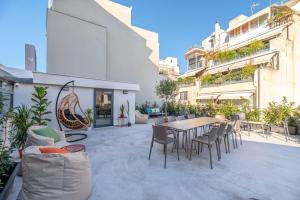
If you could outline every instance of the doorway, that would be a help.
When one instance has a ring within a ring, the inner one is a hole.
[[[95,109],[94,116],[94,127],[98,127],[111,126],[113,125],[113,90],[101,89],[95,89],[94,92],[94,111]]]

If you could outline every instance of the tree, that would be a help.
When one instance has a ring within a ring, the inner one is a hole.
[[[174,98],[177,94],[178,87],[176,81],[165,79],[167,80],[161,80],[157,86],[156,87],[156,94],[162,99],[164,99],[165,103],[165,113],[167,117],[167,105],[170,100]]]
[[[47,125],[47,122],[49,122],[52,120],[44,116],[49,114],[52,112],[47,110],[48,106],[53,102],[49,101],[46,97],[47,93],[47,87],[41,87],[35,86],[35,92],[31,95],[34,96],[30,99],[35,103],[32,107],[32,112],[33,116],[32,118],[35,124],[42,125]]]

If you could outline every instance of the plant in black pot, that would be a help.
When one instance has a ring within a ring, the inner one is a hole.
[[[19,106],[15,108],[15,109],[12,114],[12,118],[11,137],[11,141],[12,147],[17,148],[18,148],[19,152],[20,158],[22,158],[22,151],[24,150],[25,144],[27,137],[27,132],[29,128],[30,127],[34,124],[32,119],[31,118],[31,109],[24,105]]]
[[[131,125],[130,116],[130,104],[128,99],[127,101],[127,107],[126,111],[128,118],[128,127],[132,126]]]

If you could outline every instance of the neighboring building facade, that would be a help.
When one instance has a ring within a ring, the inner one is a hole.
[[[251,101],[253,106],[261,109],[266,108],[269,102],[274,101],[281,101],[283,96],[287,97],[289,101],[293,101],[296,105],[300,105],[300,81],[299,77],[300,71],[300,17],[293,12],[299,12],[300,8],[299,0],[292,0],[283,5],[272,5],[249,17],[241,15],[230,21],[228,29],[225,31],[221,29],[218,23],[215,24],[215,32],[202,41],[201,47],[193,47],[187,51],[185,55],[188,62],[188,71],[180,77],[197,77],[193,88],[184,89],[184,87],[179,88],[181,92],[187,91],[189,94],[192,91],[198,95],[191,95],[191,102],[205,103],[210,100],[232,101],[237,104],[241,104],[245,98]],[[221,55],[221,52],[227,52],[226,59],[220,60],[213,58],[216,54]],[[252,65],[255,69],[253,74],[245,78],[244,74]],[[256,45],[263,43],[263,46],[254,51]],[[283,17],[282,13],[286,13]],[[210,81],[214,78],[214,82]]]
[[[100,80],[136,83],[140,84],[140,91],[137,93],[136,100],[139,105],[147,101],[159,101],[155,93],[155,87],[158,81],[162,78],[159,74],[159,49],[158,34],[132,25],[131,20],[131,8],[116,3],[108,0],[49,0],[49,4],[47,14],[47,73],[75,76]]]
[[[180,71],[178,63],[178,59],[174,57],[166,57],[164,60],[160,60],[159,63],[159,72],[161,75],[165,75],[171,78],[175,78],[179,76],[180,75]]]

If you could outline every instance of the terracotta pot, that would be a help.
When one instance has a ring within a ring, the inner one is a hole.
[[[120,117],[120,118],[124,118],[125,117],[123,112],[122,114],[121,112]]]

